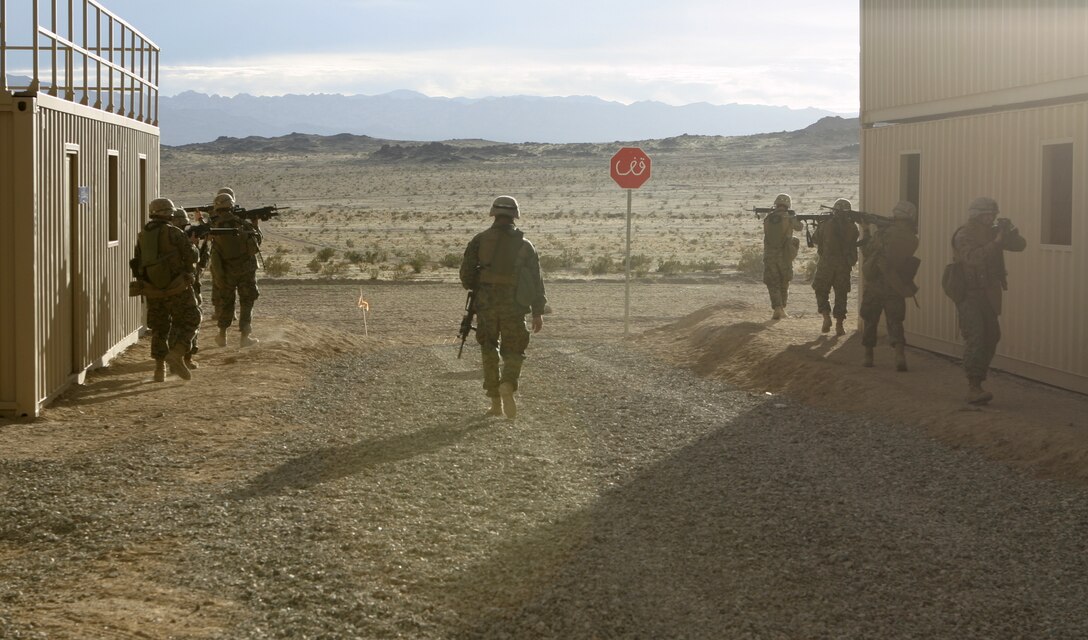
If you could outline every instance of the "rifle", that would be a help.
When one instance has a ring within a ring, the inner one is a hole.
[[[764,217],[772,213],[776,212],[777,209],[773,207],[755,207],[751,209],[746,209],[746,211],[752,211],[757,218],[762,219],[759,214],[764,214]],[[787,215],[792,216],[796,215],[795,211],[791,209],[787,210]]]
[[[814,223],[818,225],[820,222],[831,219],[832,214],[800,214],[795,216],[797,220],[804,222],[806,243],[808,248],[814,248],[815,246],[812,237],[812,231],[810,225]]]
[[[240,206],[236,206],[232,208],[231,213],[236,216],[243,219],[259,219],[262,221],[267,221],[276,216],[281,215],[278,213],[291,207],[279,207],[272,205],[253,209],[247,209]],[[184,207],[185,211],[191,213],[199,212],[202,213],[208,213],[213,212],[213,205],[202,205],[193,207]]]
[[[461,321],[459,335],[461,341],[457,358],[461,358],[465,343],[470,332],[476,330],[472,325],[473,319],[475,315],[474,303],[476,294],[476,290],[472,289],[467,294],[465,306],[465,313]]]
[[[894,222],[893,218],[863,211],[851,210],[844,212],[848,213],[852,221],[858,224],[873,224],[879,227],[889,226]],[[820,205],[822,209],[834,210],[832,206]]]
[[[203,239],[211,235],[239,235],[243,232],[239,229],[230,227],[222,228],[216,228],[212,227],[210,222],[205,222],[200,224],[190,225],[184,229],[185,233],[191,238]]]

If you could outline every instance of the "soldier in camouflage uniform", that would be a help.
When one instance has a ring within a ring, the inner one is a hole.
[[[840,198],[834,203],[831,218],[820,222],[813,235],[813,243],[817,246],[818,260],[812,284],[816,296],[818,311],[823,317],[822,333],[828,333],[832,325],[832,311],[835,319],[836,335],[842,336],[846,333],[843,324],[847,314],[847,297],[851,287],[851,272],[858,259],[859,231],[850,213],[852,206],[849,200]],[[830,302],[830,294],[833,289],[835,298],[833,311]]]
[[[526,313],[532,312],[532,333],[538,333],[543,325],[542,315],[547,302],[536,250],[514,223],[520,216],[517,200],[509,196],[500,196],[494,200],[490,213],[495,219],[491,227],[473,238],[467,246],[460,268],[460,280],[465,289],[476,290],[475,309],[478,319],[477,340],[481,347],[484,376],[483,387],[492,404],[488,414],[513,419],[517,412],[515,394],[530,337],[525,321]],[[501,376],[499,364],[502,360]]]
[[[169,199],[157,198],[149,204],[149,220],[139,234],[134,253],[133,268],[142,285],[142,291],[147,300],[147,323],[151,333],[151,354],[156,363],[154,380],[161,383],[165,378],[165,365],[169,364],[172,372],[184,379],[191,379],[191,373],[185,362],[185,357],[197,333],[201,319],[193,289],[195,252],[185,233],[169,223],[175,207]]]
[[[195,237],[188,236],[188,230],[193,226],[187,213],[182,207],[176,207],[172,217],[171,224],[185,232],[190,241],[195,247],[198,241]],[[194,266],[194,281],[192,285],[193,291],[197,301],[197,306],[202,318],[202,301],[200,283],[202,267],[200,263],[203,254],[194,252],[194,257],[197,257],[197,262]],[[195,333],[190,347],[184,359],[186,366],[191,370],[198,369],[198,365],[192,358],[199,350]],[[169,342],[172,344],[178,341],[176,326],[172,330]]]
[[[792,232],[802,230],[802,223],[789,213],[792,202],[788,194],[779,194],[774,201],[775,211],[771,213],[763,220],[764,242],[764,271],[763,280],[767,287],[773,312],[772,319],[780,319],[788,317],[785,310],[788,299],[788,289],[793,276],[793,262],[797,255],[799,242]]]
[[[222,304],[220,298],[220,290],[214,286],[214,276],[219,268],[212,268],[211,272],[213,279],[213,285],[211,295],[211,299],[213,310],[212,320],[217,322]],[[201,269],[206,268],[211,260],[210,250],[206,257],[205,250],[209,249],[210,240],[206,238],[201,247],[201,260],[202,264]],[[223,187],[217,191],[216,196],[227,194],[235,201],[235,206],[239,206],[232,189],[228,187]],[[209,216],[210,222],[214,224],[216,216],[213,204],[213,209]]]
[[[262,239],[259,222],[240,219],[233,213],[234,201],[230,194],[223,193],[216,196],[213,206],[212,229],[237,229],[237,234],[218,234],[211,236],[211,268],[213,276],[213,287],[217,293],[219,304],[217,323],[219,330],[216,340],[218,346],[226,346],[226,331],[233,323],[236,298],[240,306],[238,321],[241,334],[240,347],[246,347],[257,344],[258,340],[252,337],[252,308],[260,293],[256,284],[257,256]]]
[[[899,202],[893,210],[893,223],[879,228],[876,233],[870,237],[870,225],[865,225],[865,233],[861,243],[864,260],[862,269],[863,287],[860,315],[863,320],[862,344],[865,350],[863,366],[873,367],[874,349],[877,342],[877,328],[881,314],[885,315],[889,341],[894,350],[897,371],[906,371],[904,322],[906,313],[906,298],[915,296],[917,289],[913,281],[919,262],[914,256],[919,244],[915,229],[917,209],[913,203],[904,200]]]
[[[966,293],[965,298],[956,303],[960,331],[966,342],[963,358],[964,367],[968,381],[967,403],[984,404],[992,399],[992,393],[983,389],[981,384],[986,378],[1000,338],[999,316],[1001,311],[1003,291],[1007,289],[1007,274],[1004,261],[1004,251],[1024,251],[1027,243],[1007,218],[997,219],[999,209],[995,199],[980,196],[969,203],[968,222],[953,234],[954,261],[961,265]]]

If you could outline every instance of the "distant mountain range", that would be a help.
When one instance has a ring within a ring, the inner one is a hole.
[[[510,96],[478,99],[429,97],[412,91],[397,91],[376,96],[324,94],[261,97],[243,94],[231,98],[186,91],[174,97],[160,97],[159,124],[162,144],[172,146],[211,141],[223,136],[238,138],[257,136],[271,138],[293,133],[322,135],[353,134],[385,139],[410,141],[478,139],[512,143],[523,142],[560,143],[638,140],[675,137],[683,134],[733,136],[801,129],[829,115],[848,115],[812,108],[802,109],[740,104],[714,105],[706,103],[672,106],[657,102],[639,102],[629,105],[587,96],[557,97]]]

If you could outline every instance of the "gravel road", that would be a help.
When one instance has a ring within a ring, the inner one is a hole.
[[[485,417],[476,352],[457,361],[454,348],[435,338],[344,353],[321,361],[295,391],[268,404],[249,437],[228,443],[209,437],[183,445],[153,430],[53,459],[0,458],[0,638],[1088,638],[1088,491],[1082,486],[1036,479],[968,450],[945,447],[911,425],[813,409],[779,396],[751,394],[664,364],[631,340],[577,331],[578,321],[551,322],[532,343],[516,422]],[[405,287],[400,296],[426,297],[424,289]],[[226,471],[192,480],[209,465]]]

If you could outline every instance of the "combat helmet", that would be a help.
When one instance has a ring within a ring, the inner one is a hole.
[[[151,201],[148,206],[149,212],[149,217],[154,218],[168,219],[172,217],[175,208],[173,202],[167,198],[156,198]]]
[[[190,223],[188,215],[184,208],[176,207],[173,212],[172,217],[172,222],[177,225],[177,224],[186,225]]]
[[[893,209],[893,219],[903,219],[911,221],[915,220],[917,216],[917,208],[913,203],[907,200],[902,200],[897,203]]]
[[[229,195],[233,198],[235,198],[235,193],[230,187],[224,187],[219,189],[216,193],[216,195],[225,194]]]
[[[993,198],[987,197],[977,197],[969,203],[968,212],[969,219],[974,219],[981,215],[998,215],[999,209],[997,202]]]
[[[835,211],[852,211],[852,203],[848,199],[842,198],[838,198],[835,202],[831,208]]]
[[[520,217],[519,206],[515,198],[503,195],[496,198],[493,203],[490,210],[490,216],[496,216],[503,215],[516,219]]]
[[[779,193],[775,198],[774,203],[774,207],[784,206],[788,209],[792,207],[792,200],[789,195],[784,193]]]
[[[213,210],[216,211],[234,209],[235,201],[232,195],[225,193],[220,193],[215,198],[213,202]]]

